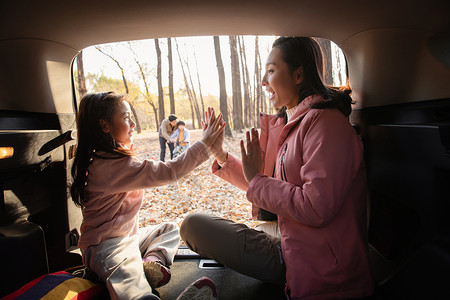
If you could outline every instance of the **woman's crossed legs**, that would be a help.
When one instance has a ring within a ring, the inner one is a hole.
[[[286,283],[286,271],[281,252],[281,239],[261,231],[250,228],[244,224],[238,223],[215,216],[202,213],[193,213],[185,218],[181,226],[181,236],[190,248],[201,255],[213,259],[242,274],[267,282],[282,285]]]

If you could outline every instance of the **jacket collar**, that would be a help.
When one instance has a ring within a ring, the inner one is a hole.
[[[280,118],[275,115],[260,113],[260,117],[261,135],[260,139],[262,148],[265,152],[267,146],[269,132],[279,137],[278,141],[276,145],[278,150],[288,135],[292,127],[294,127],[297,123],[301,121],[306,114],[311,109],[310,106],[315,103],[323,101],[322,96],[318,95],[311,95],[304,99],[297,107],[294,113],[291,117],[287,125],[284,118]]]
[[[290,119],[288,123],[288,124],[297,122],[301,117],[302,119],[304,115],[311,109],[311,105],[323,101],[323,100],[322,96],[318,95],[311,95],[313,96],[309,96],[306,98],[298,105],[296,110]]]
[[[279,149],[289,134],[292,128],[298,124],[310,110],[312,104],[323,101],[322,96],[318,95],[311,95],[306,98],[300,102],[295,111],[286,125],[285,125],[280,134],[277,145],[277,149]]]

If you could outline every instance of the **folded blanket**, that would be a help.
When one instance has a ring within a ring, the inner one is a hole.
[[[85,299],[103,299],[107,292],[103,284],[93,282],[87,279],[81,278],[71,273],[65,271],[61,271],[42,276],[30,282],[22,287],[18,290],[4,297],[0,300],[21,299],[31,300],[44,299],[84,300]]]

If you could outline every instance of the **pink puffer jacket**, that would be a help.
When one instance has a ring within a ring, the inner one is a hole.
[[[248,185],[242,174],[241,161],[230,154],[225,166],[219,170],[217,162],[213,163],[213,173],[246,191],[248,199],[254,206],[254,217],[258,206],[278,215],[281,238],[282,251],[286,266],[286,293],[292,299],[338,299],[357,298],[371,295],[373,291],[373,283],[368,258],[368,252],[366,216],[366,179],[362,143],[346,117],[337,109],[309,109],[312,102],[323,100],[320,96],[310,96],[300,103],[291,119],[285,125],[283,119],[268,115],[261,115],[261,146],[265,154],[265,166],[263,174],[257,174]]]

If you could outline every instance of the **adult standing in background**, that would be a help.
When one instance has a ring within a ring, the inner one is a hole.
[[[159,138],[161,151],[160,154],[160,161],[165,161],[166,144],[168,144],[170,152],[170,158],[173,159],[173,155],[174,145],[170,140],[171,135],[173,134],[177,123],[177,118],[176,116],[172,114],[167,118],[162,121],[159,130]]]

